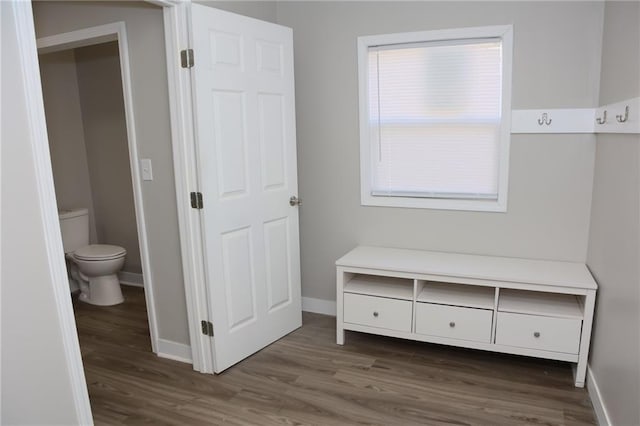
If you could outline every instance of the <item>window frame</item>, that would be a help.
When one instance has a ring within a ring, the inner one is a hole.
[[[513,25],[508,25],[490,26],[389,34],[357,37],[358,59],[360,134],[360,154],[361,206],[372,206],[414,208],[494,212],[507,212],[509,154],[511,129],[511,104],[513,45]],[[498,187],[497,199],[484,200],[480,199],[461,199],[372,195],[372,164],[371,155],[372,145],[370,136],[369,111],[368,51],[370,47],[385,45],[412,43],[446,41],[466,39],[485,39],[488,38],[500,38],[502,42],[502,111],[499,136]]]

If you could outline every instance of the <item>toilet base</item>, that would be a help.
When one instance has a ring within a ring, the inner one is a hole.
[[[81,286],[81,293],[79,296],[79,300],[89,304],[101,306],[111,306],[123,303],[124,299],[118,278],[116,274],[96,277],[89,277],[88,283],[85,283],[85,285]]]

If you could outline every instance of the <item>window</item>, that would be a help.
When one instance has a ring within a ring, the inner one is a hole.
[[[506,211],[510,121],[512,26],[487,27],[360,37],[358,41],[360,92],[361,193],[363,205],[485,211]]]

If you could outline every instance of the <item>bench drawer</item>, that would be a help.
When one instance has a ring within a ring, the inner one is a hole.
[[[364,295],[358,294],[344,293],[344,322],[400,331],[411,332],[412,310],[412,302],[407,300],[402,300]]]
[[[443,305],[427,303],[417,303],[416,308],[416,333],[435,336],[490,343],[493,311],[489,310]]]
[[[580,319],[551,317],[503,312],[498,312],[497,316],[496,337],[496,344],[565,353],[578,354],[582,322]]]

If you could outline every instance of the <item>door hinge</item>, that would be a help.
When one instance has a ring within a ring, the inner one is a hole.
[[[213,337],[214,335],[213,325],[211,322],[204,320],[201,321],[201,326],[202,334],[205,335]]]
[[[191,207],[195,209],[202,209],[203,207],[203,197],[201,192],[192,192],[191,191],[190,196]]]
[[[182,68],[192,68],[194,65],[194,54],[193,49],[185,49],[180,51],[181,63]]]

